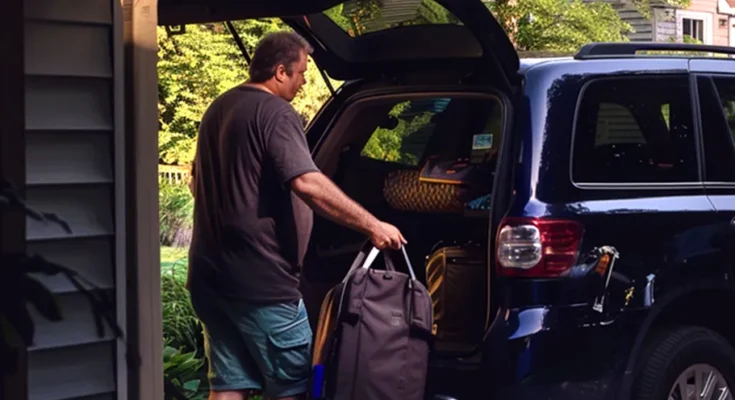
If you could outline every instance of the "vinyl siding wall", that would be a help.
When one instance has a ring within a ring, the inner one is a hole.
[[[652,13],[653,17],[653,37],[655,41],[666,42],[677,38],[676,9],[660,7],[661,8],[654,8]]]
[[[634,41],[648,41],[652,40],[653,34],[653,28],[652,21],[640,14],[632,3],[621,0],[601,0],[611,5],[617,12],[621,19],[629,24],[633,27],[634,31],[628,35],[629,40]],[[589,2],[596,1],[594,0],[584,0]]]
[[[36,209],[55,213],[68,222],[74,233],[68,234],[53,225],[45,225],[29,219],[26,224],[28,250],[76,270],[107,291],[118,305],[115,311],[122,328],[125,320],[124,229],[121,217],[123,193],[121,102],[120,98],[122,45],[120,3],[113,0],[25,0],[25,125],[27,202]],[[126,386],[123,344],[113,339],[108,328],[104,337],[98,337],[91,309],[86,298],[62,277],[39,277],[58,296],[64,319],[55,323],[49,322],[30,309],[36,324],[35,344],[29,348],[28,382],[29,400],[71,399],[126,399]]]

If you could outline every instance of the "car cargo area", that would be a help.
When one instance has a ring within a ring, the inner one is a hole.
[[[348,102],[337,115],[327,132],[309,132],[308,135],[323,134],[315,159],[319,167],[348,195],[380,219],[397,226],[408,242],[406,249],[417,276],[427,287],[433,298],[435,351],[442,354],[460,354],[472,351],[481,340],[488,320],[489,293],[488,242],[490,214],[490,198],[504,121],[503,105],[498,97],[488,94],[453,92],[375,95]],[[313,233],[302,275],[303,289],[312,324],[316,324],[321,302],[326,292],[342,279],[366,239],[362,235],[315,215]],[[376,267],[381,268],[382,257],[378,257]]]

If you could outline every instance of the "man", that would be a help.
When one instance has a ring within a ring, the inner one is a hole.
[[[243,399],[249,390],[261,391],[270,398],[283,399],[304,398],[309,380],[312,333],[298,286],[299,280],[296,273],[302,262],[312,225],[312,208],[324,216],[363,233],[379,248],[399,248],[407,242],[397,228],[377,219],[348,197],[329,179],[320,172],[311,158],[299,116],[290,104],[304,83],[310,45],[296,34],[281,32],[265,37],[253,53],[249,81],[226,92],[212,103],[201,121],[192,186],[195,198],[193,239],[190,251],[190,292],[193,306],[205,329],[205,351],[209,360],[210,400]]]

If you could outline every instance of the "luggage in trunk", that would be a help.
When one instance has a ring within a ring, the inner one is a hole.
[[[385,270],[379,270],[369,267],[380,252],[374,248],[368,253],[363,247],[343,281],[332,289],[323,301],[314,343],[313,363],[314,367],[314,390],[311,396],[316,399],[343,400],[422,400],[424,396],[431,334],[432,313],[430,297],[425,287],[416,279],[404,248],[401,256],[409,274],[395,270],[395,260],[400,253],[392,250],[384,250]]]
[[[486,275],[485,250],[484,246],[470,243],[463,245],[452,245],[440,247],[431,253],[426,264],[426,272],[427,286],[432,300],[434,321],[432,326],[432,330],[438,341],[461,344],[476,343],[482,334],[485,323],[486,283]]]

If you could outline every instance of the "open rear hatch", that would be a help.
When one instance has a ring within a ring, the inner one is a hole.
[[[430,65],[433,69],[462,70],[476,70],[480,66],[484,74],[492,78],[498,89],[509,93],[517,77],[519,59],[514,47],[498,22],[481,0],[301,0],[158,0],[159,25],[177,25],[238,20],[268,17],[279,17],[311,43],[314,48],[313,59],[332,79],[347,80],[389,75],[424,68]]]

